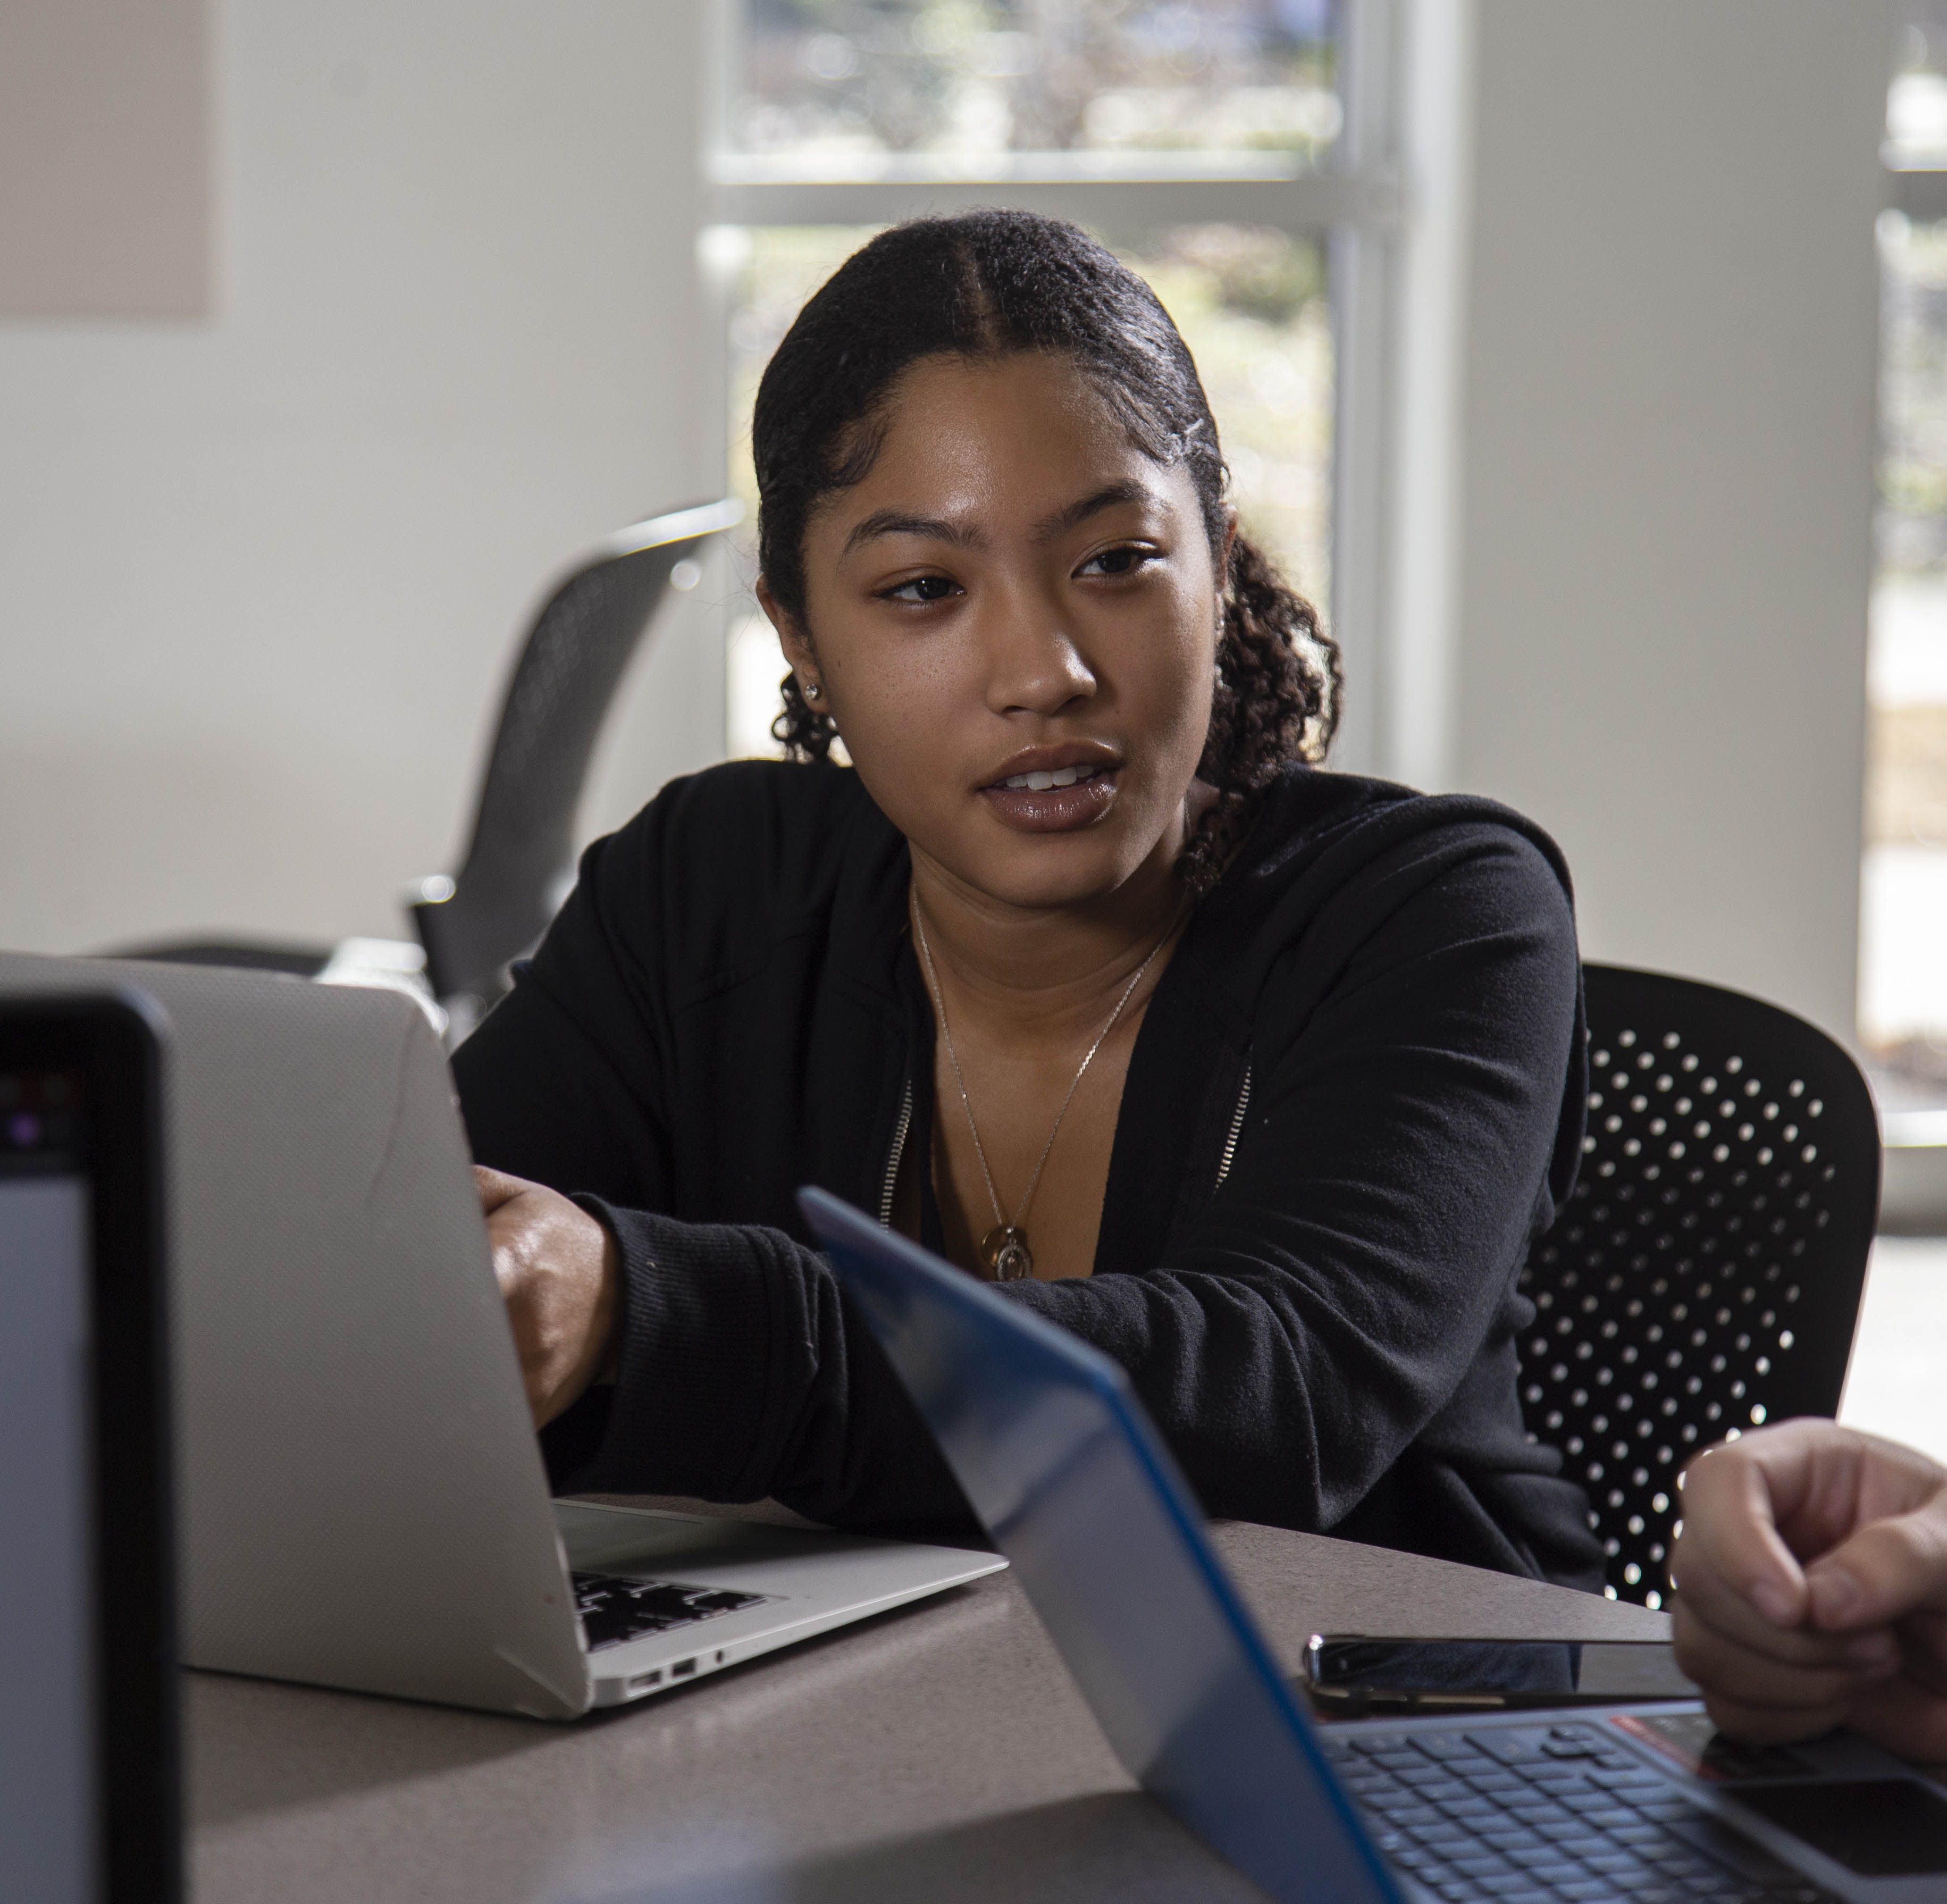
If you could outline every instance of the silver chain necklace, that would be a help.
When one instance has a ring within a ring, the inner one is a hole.
[[[944,1002],[915,892],[910,896],[914,924],[941,1032],[995,1218],[995,1225],[980,1240],[978,1248],[981,1263],[997,1280],[1021,1280],[1032,1275],[1034,1262],[1023,1226],[1048,1159],[1076,1091],[1100,1048],[1115,1027],[1145,974],[1176,930],[1183,915],[1180,911],[1126,985],[1107,1023],[1088,1049],[1069,1087],[1024,1195],[1011,1222],[1005,1216],[980,1135],[945,1010]]]

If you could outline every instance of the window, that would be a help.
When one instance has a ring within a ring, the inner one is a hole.
[[[1877,234],[1882,277],[1881,448],[1868,670],[1868,770],[1861,923],[1860,1040],[1879,1067],[1883,1107],[1892,1119],[1910,1108],[1947,1104],[1947,8],[1939,18],[1914,26],[1889,94],[1887,154],[1896,203],[1880,216]]]
[[[725,14],[722,127],[712,165],[715,223],[706,235],[727,325],[726,432],[732,491],[755,505],[748,447],[751,405],[763,367],[806,298],[870,234],[902,217],[983,203],[1011,203],[1073,219],[1106,242],[1151,283],[1187,339],[1211,397],[1243,521],[1350,643],[1360,592],[1357,502],[1348,510],[1349,444],[1378,443],[1379,379],[1356,361],[1385,334],[1376,302],[1390,200],[1386,177],[1369,162],[1382,71],[1383,0],[1340,11],[1329,0],[1209,0],[1150,6],[1134,0],[750,0]],[[729,631],[728,745],[732,754],[769,752],[782,666],[769,630],[744,595]],[[754,569],[748,525],[740,578]]]
[[[1152,5],[1095,0],[755,0],[744,10],[726,130],[731,163],[728,176],[818,181],[916,177],[964,181],[1006,154],[1063,155],[1086,168],[1085,155],[1165,151],[1203,159],[1212,175],[1229,175],[1241,155],[1271,155],[1264,176],[1285,176],[1278,154],[1314,160],[1339,134],[1343,116],[1334,85],[1330,0],[1218,0]]]

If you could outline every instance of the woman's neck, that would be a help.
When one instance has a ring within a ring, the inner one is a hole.
[[[991,1040],[1035,1042],[1094,1033],[1134,973],[1187,915],[1186,895],[1172,856],[1156,855],[1113,894],[1069,907],[1030,909],[1007,904],[970,887],[916,847],[913,852],[912,901],[936,977],[955,1021],[976,1020]],[[1160,974],[1160,959],[1145,976],[1145,994]]]

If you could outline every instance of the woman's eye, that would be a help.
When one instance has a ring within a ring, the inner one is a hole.
[[[1082,575],[1095,574],[1109,577],[1128,576],[1158,558],[1156,551],[1134,546],[1122,546],[1101,551],[1082,564],[1076,573]]]
[[[946,576],[927,575],[915,577],[885,592],[885,599],[918,602],[936,602],[959,591],[958,584]]]

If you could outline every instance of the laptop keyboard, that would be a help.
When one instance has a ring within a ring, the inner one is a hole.
[[[1446,1901],[1494,1900],[1494,1904],[1825,1904],[1840,1901],[1719,1821],[1592,1725],[1571,1724],[1471,1732],[1322,1733],[1322,1746],[1389,1861]]]
[[[596,1652],[649,1635],[671,1630],[758,1605],[774,1596],[661,1580],[576,1571],[571,1577],[590,1652]]]

